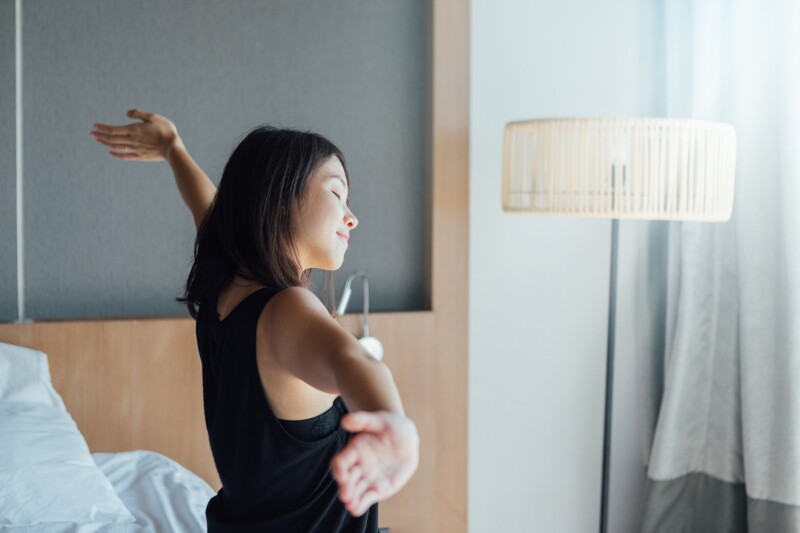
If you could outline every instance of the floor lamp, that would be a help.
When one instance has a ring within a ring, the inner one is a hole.
[[[618,228],[619,219],[722,222],[730,219],[733,203],[736,141],[734,128],[727,124],[702,121],[667,119],[546,119],[508,123],[505,129],[503,163],[503,206],[505,212],[612,218],[612,229],[607,348],[600,533],[607,533],[609,476],[617,282]]]

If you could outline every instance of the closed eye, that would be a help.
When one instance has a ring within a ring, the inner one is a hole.
[[[332,191],[333,193],[337,198],[341,200],[341,196],[335,192]]]

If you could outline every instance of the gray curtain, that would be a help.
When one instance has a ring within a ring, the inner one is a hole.
[[[648,475],[641,532],[800,532],[800,215],[800,20],[800,7],[796,1],[712,1],[672,0],[646,3],[644,11],[651,18],[653,56],[651,98],[653,114],[730,122],[737,130],[736,194],[733,218],[727,223],[653,223],[640,237],[635,293],[638,306],[645,310],[636,338],[642,397],[641,408],[643,452]]]

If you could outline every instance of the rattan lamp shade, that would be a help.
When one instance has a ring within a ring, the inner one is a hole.
[[[730,218],[733,206],[736,140],[734,128],[728,124],[690,120],[660,119],[546,119],[509,123],[505,129],[503,183],[504,211],[624,219],[725,221]]]

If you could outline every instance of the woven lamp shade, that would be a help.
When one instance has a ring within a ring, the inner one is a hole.
[[[504,142],[503,203],[504,211],[624,219],[725,221],[730,218],[733,206],[736,138],[734,128],[727,124],[702,121],[666,119],[546,119],[510,123],[506,126]]]

